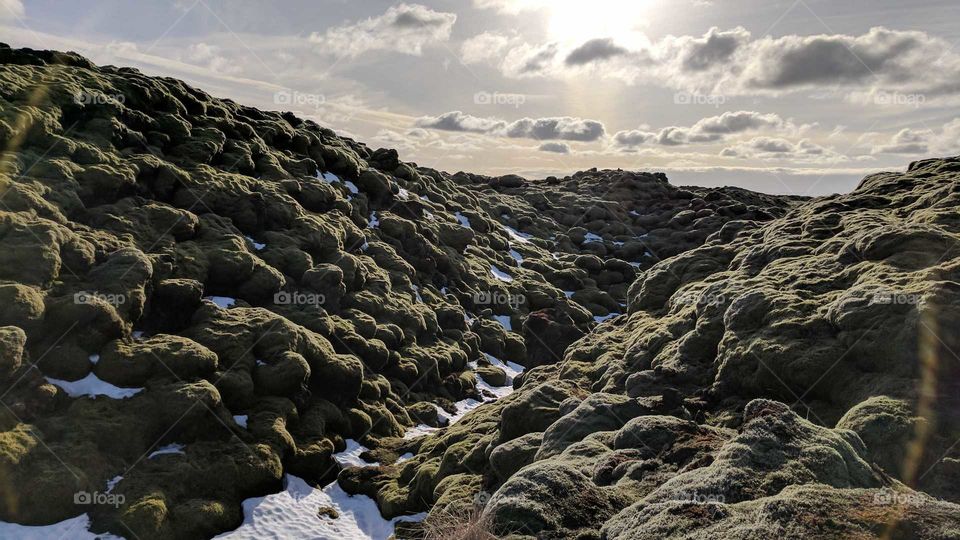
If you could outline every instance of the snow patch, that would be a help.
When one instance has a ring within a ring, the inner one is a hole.
[[[123,475],[119,475],[107,481],[106,486],[106,493],[109,495],[119,482],[123,479]]]
[[[365,462],[359,455],[369,450],[358,442],[352,439],[346,439],[346,449],[342,452],[332,455],[340,465],[346,467],[364,467],[379,466],[378,462],[369,463]]]
[[[233,415],[233,419],[238,426],[245,428],[247,428],[248,419],[248,415]]]
[[[616,317],[620,315],[620,313],[609,313],[608,315],[604,316],[595,316],[594,319],[597,323],[602,323],[606,321]]]
[[[93,354],[88,357],[88,359],[90,363],[95,365],[99,362],[100,358],[100,354]]]
[[[512,331],[512,327],[511,318],[509,315],[494,315],[494,319],[498,322],[508,331]]]
[[[12,523],[0,522],[0,538],[8,539],[29,540],[66,539],[73,540],[122,540],[119,536],[108,534],[95,534],[89,531],[91,521],[87,513],[54,524],[42,526],[28,526]]]
[[[469,229],[472,229],[471,223],[467,217],[462,215],[460,212],[456,212],[455,215],[456,218],[461,225],[462,226]]]
[[[376,211],[372,211],[368,223],[369,228],[378,228],[380,224],[380,220],[378,219]]]
[[[603,241],[602,237],[592,232],[588,232],[584,237],[583,243],[587,243],[594,242],[602,243]]]
[[[491,265],[491,272],[498,280],[506,282],[512,282],[513,278],[508,274],[504,272],[494,265]]]
[[[174,443],[169,445],[161,447],[156,450],[149,455],[146,459],[152,459],[155,457],[162,455],[181,454],[185,454],[184,449],[186,445]]]
[[[510,249],[509,252],[510,256],[515,259],[518,263],[522,263],[524,259],[522,255],[514,249]]]
[[[511,238],[516,241],[522,243],[529,243],[532,235],[520,232],[513,228],[506,225],[501,224],[502,228],[506,231]]]
[[[233,306],[236,302],[236,298],[217,296],[209,296],[204,298],[204,299],[212,302],[220,308],[223,309],[227,309]]]
[[[96,396],[104,396],[113,399],[125,399],[131,397],[144,390],[144,388],[121,388],[100,379],[92,372],[82,379],[74,381],[67,381],[46,377],[48,382],[57,386],[66,391],[69,396],[74,398],[86,396],[92,398]]]
[[[280,493],[248,499],[243,502],[244,522],[237,530],[217,536],[216,539],[266,539],[309,538],[347,540],[386,540],[393,535],[396,523],[401,521],[418,522],[426,518],[426,513],[400,517],[389,520],[383,518],[373,500],[363,495],[350,496],[335,482],[322,489],[314,488],[301,478],[289,474],[284,476],[285,489]],[[336,519],[326,515],[318,515],[318,509],[333,509],[339,515]]]
[[[266,246],[266,244],[256,242],[252,237],[248,236],[245,236],[246,240],[251,243],[255,250],[259,251],[263,250]]]

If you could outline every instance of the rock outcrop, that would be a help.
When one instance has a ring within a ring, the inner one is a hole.
[[[425,526],[404,526],[398,535],[417,537],[446,515],[474,515],[496,535],[537,538],[837,537],[891,535],[946,539],[960,530],[960,425],[957,420],[960,291],[957,256],[960,160],[916,162],[908,172],[873,175],[851,194],[811,200],[763,195],[736,189],[677,188],[664,175],[606,170],[540,180],[449,174],[400,161],[395,151],[368,147],[292,114],[262,111],[215,98],[173,79],[148,77],[131,68],[98,67],[76,54],[0,47],[0,403],[0,521],[45,525],[89,512],[95,531],[140,538],[206,538],[239,526],[242,500],[280,491],[284,473],[373,497],[386,517],[430,510]],[[379,465],[344,469],[335,458],[351,439],[363,442]],[[445,426],[456,401],[491,400],[433,435],[403,438],[415,426]],[[122,497],[117,505],[80,506],[76,493],[105,492]],[[491,388],[511,382],[501,360],[527,369],[512,380],[515,392],[494,402]]]

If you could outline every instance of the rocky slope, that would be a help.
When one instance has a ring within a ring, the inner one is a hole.
[[[395,151],[375,150],[287,113],[266,112],[217,99],[173,79],[151,78],[129,68],[97,67],[78,55],[0,47],[0,424],[0,521],[40,525],[89,514],[93,529],[133,538],[207,538],[241,525],[243,500],[283,491],[289,476],[373,498],[386,518],[430,511],[424,523],[398,526],[399,537],[435,537],[472,526],[479,535],[550,538],[872,537],[948,538],[960,534],[958,394],[958,200],[957,159],[917,163],[907,174],[874,175],[849,195],[813,200],[766,196],[737,189],[677,188],[659,174],[596,170],[543,180],[444,173],[399,161]],[[341,456],[360,441],[372,466],[345,467]],[[121,496],[116,504],[77,504],[78,492]],[[445,429],[440,428],[471,400],[488,401]]]

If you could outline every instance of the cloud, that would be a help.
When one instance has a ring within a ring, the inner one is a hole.
[[[501,63],[500,69],[506,76],[517,78],[546,75],[552,70],[559,53],[559,45],[555,43],[549,43],[542,45],[534,45],[523,43],[509,50]]]
[[[601,122],[571,117],[555,117],[534,119],[524,118],[511,122],[493,118],[476,117],[459,111],[453,111],[437,116],[428,116],[417,119],[416,126],[431,129],[458,132],[478,133],[495,136],[514,138],[524,138],[540,140],[561,140],[589,142],[598,140],[605,135],[605,127]]]
[[[539,146],[538,150],[543,152],[563,154],[571,154],[571,149],[569,145],[565,143],[549,142],[548,143],[544,143]]]
[[[562,47],[555,43],[535,44],[521,43],[502,48],[498,55],[488,55],[490,62],[499,66],[504,75],[511,77],[541,76],[564,77],[581,75],[580,70],[592,64],[596,76],[623,80],[630,84],[655,84],[686,91],[707,94],[745,95],[773,95],[833,87],[839,90],[912,92],[932,96],[960,94],[960,51],[954,51],[945,40],[920,31],[902,31],[876,27],[861,35],[831,34],[804,36],[795,35],[756,38],[746,29],[738,27],[729,30],[711,29],[701,36],[668,36],[654,43],[640,39],[631,47],[606,39],[592,39],[576,46]]]
[[[794,161],[846,161],[850,158],[838,154],[830,149],[805,139],[795,142],[780,138],[760,136],[724,149],[719,153],[722,157],[745,158],[751,158],[764,160],[787,159]]]
[[[25,9],[21,0],[0,0],[0,20],[9,20],[23,18],[25,14]]]
[[[461,61],[467,64],[474,64],[499,58],[504,50],[510,45],[511,38],[505,35],[494,32],[485,32],[468,39],[461,44]]]
[[[524,11],[528,11],[542,9],[552,4],[551,0],[473,0],[474,7],[481,9],[492,9],[502,13],[515,15]]]
[[[623,55],[628,53],[627,49],[616,45],[612,39],[607,38],[590,40],[572,51],[566,56],[565,63],[569,66],[577,66],[604,60]]]
[[[335,55],[358,56],[368,51],[379,50],[393,51],[416,56],[421,56],[424,46],[449,40],[452,29],[457,19],[457,14],[435,11],[423,5],[403,3],[389,8],[383,15],[354,23],[331,28],[322,34],[314,32],[309,39],[323,50]]]
[[[808,130],[812,125],[797,126],[790,120],[786,120],[774,113],[763,113],[752,111],[737,111],[735,112],[726,112],[718,116],[703,118],[690,127],[671,126],[662,128],[657,132],[650,131],[649,128],[617,132],[613,137],[615,145],[622,147],[634,147],[651,144],[670,146],[711,143],[721,141],[733,135],[764,130],[780,133],[796,134]]]
[[[910,128],[906,128],[893,135],[888,141],[875,145],[872,149],[872,154],[897,154],[916,155],[938,153],[955,153],[957,144],[960,139],[960,117],[945,124],[938,132],[931,129],[924,129],[918,130]]]
[[[204,67],[210,70],[218,73],[235,74],[240,72],[242,63],[234,60],[229,59],[223,55],[220,47],[201,42],[189,45],[186,50],[181,56],[181,60],[187,63]]]

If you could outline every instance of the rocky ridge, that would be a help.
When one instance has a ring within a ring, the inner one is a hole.
[[[767,196],[736,189],[677,188],[659,174],[596,170],[543,180],[444,173],[401,161],[393,150],[373,149],[291,114],[260,111],[210,96],[173,79],[147,77],[133,69],[94,65],[75,54],[0,48],[0,329],[0,476],[0,521],[46,525],[89,512],[93,530],[140,538],[207,538],[242,523],[241,501],[282,491],[285,475],[371,497],[387,518],[430,511],[424,524],[398,526],[398,536],[419,537],[469,517],[497,536],[545,538],[620,538],[881,535],[947,539],[959,530],[957,500],[956,339],[957,315],[957,160],[932,160],[868,179],[852,194],[812,200]],[[364,444],[367,467],[344,467],[337,458],[353,440]],[[77,506],[79,491],[123,495],[122,505]],[[454,424],[425,436],[470,399],[487,401]],[[506,393],[508,363],[525,368]]]

